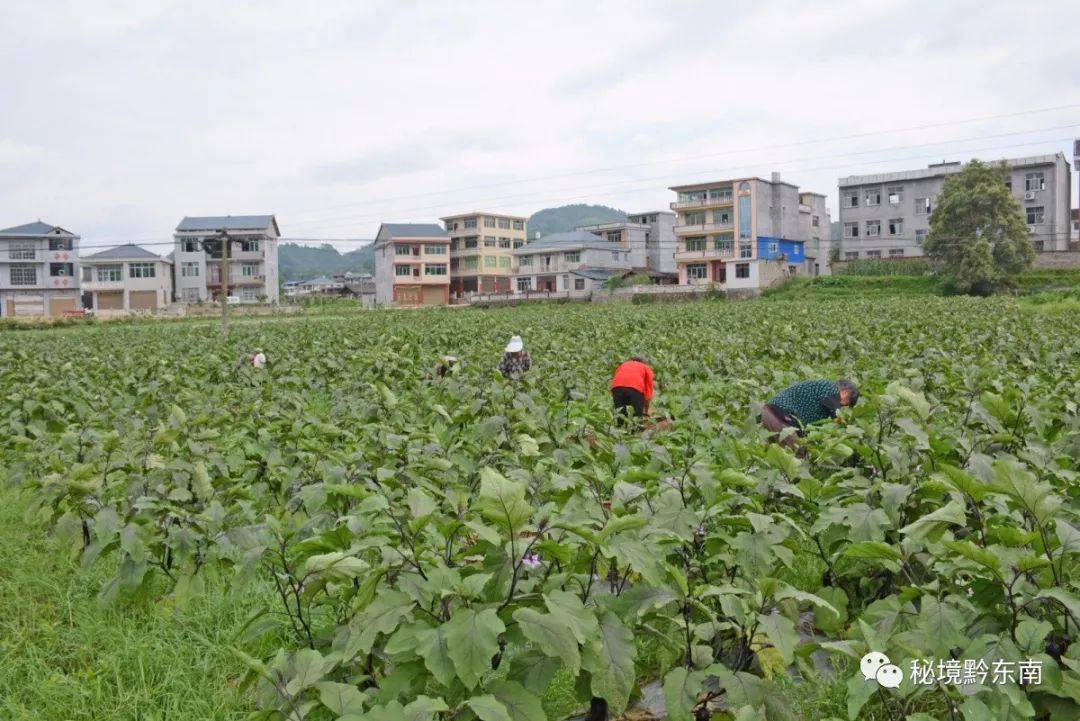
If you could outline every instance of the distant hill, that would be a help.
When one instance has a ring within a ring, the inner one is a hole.
[[[626,212],[609,207],[600,205],[576,204],[544,209],[533,214],[527,221],[528,239],[534,240],[538,231],[543,236],[553,233],[570,231],[580,226],[623,221],[627,218]]]
[[[372,245],[365,245],[341,254],[333,245],[304,246],[293,243],[281,243],[278,248],[280,277],[283,282],[298,280],[305,280],[337,272],[374,273],[374,253]]]

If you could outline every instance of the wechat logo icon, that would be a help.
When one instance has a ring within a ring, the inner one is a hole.
[[[888,688],[897,688],[901,685],[903,678],[902,670],[897,666],[892,664],[890,660],[885,654],[878,652],[870,652],[863,656],[860,662],[860,670],[865,681],[876,680],[881,687]]]

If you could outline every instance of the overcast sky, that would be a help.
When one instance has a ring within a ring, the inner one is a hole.
[[[3,0],[0,25],[0,228],[41,219],[80,234],[85,243],[166,241],[183,215],[275,213],[285,237],[371,238],[381,221],[431,222],[448,213],[482,209],[527,215],[541,208],[576,202],[604,203],[632,212],[668,207],[671,184],[780,172],[804,189],[827,194],[835,220],[838,176],[922,167],[930,162],[1065,152],[1071,163],[1072,138],[1080,135],[1080,3],[1075,0],[996,1],[734,2],[639,1],[533,2],[192,1]]]

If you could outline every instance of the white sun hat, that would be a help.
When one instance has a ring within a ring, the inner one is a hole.
[[[515,334],[510,340],[505,349],[505,352],[510,353],[514,353],[523,350],[524,345],[521,337]]]

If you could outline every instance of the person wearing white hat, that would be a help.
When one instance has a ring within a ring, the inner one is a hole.
[[[525,349],[521,336],[513,335],[506,347],[502,360],[499,365],[499,369],[505,378],[512,380],[519,380],[531,367],[531,358]]]

